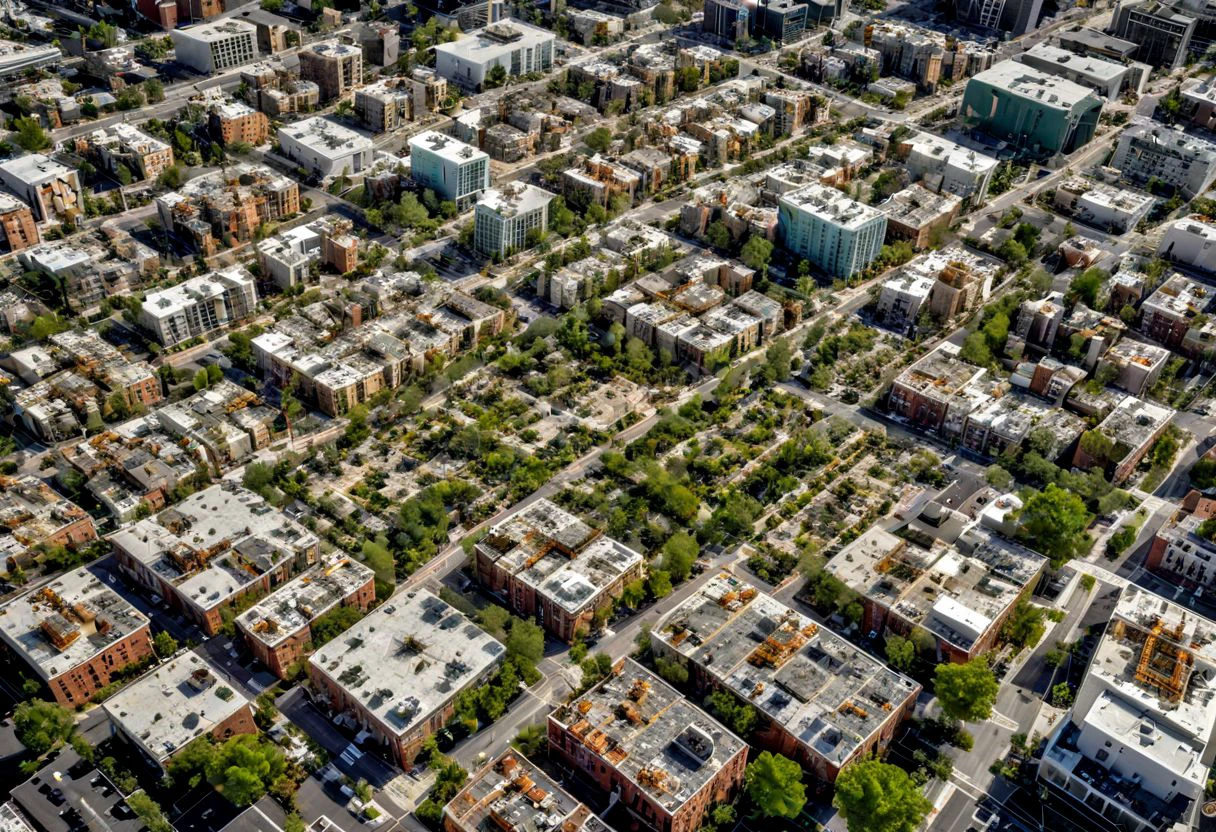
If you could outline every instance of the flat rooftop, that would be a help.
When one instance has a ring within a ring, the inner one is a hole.
[[[114,644],[149,624],[145,616],[88,570],[81,569],[65,574],[11,601],[0,609],[0,637],[35,669],[43,680],[49,680],[89,660]]]
[[[550,31],[529,25],[511,18],[470,32],[464,37],[452,42],[437,44],[434,48],[437,53],[450,54],[464,61],[475,63],[487,63],[507,55],[518,49],[533,48],[541,44],[554,41],[556,36]]]
[[[959,348],[955,345],[946,342],[902,372],[896,379],[896,383],[938,399],[948,398],[960,392],[967,386],[981,378],[985,370],[969,364],[958,357]]]
[[[574,798],[542,770],[517,751],[508,750],[490,765],[473,774],[467,784],[445,807],[445,815],[464,832],[543,832],[556,829],[562,832],[608,832],[609,828],[585,805]]]
[[[309,658],[309,664],[336,683],[390,732],[400,737],[424,722],[466,687],[476,683],[505,657],[506,648],[459,611],[427,590],[399,593],[359,621],[343,635],[325,644]]]
[[[643,562],[642,554],[598,532],[547,499],[541,499],[490,529],[477,545],[478,552],[501,569],[512,575],[570,613],[575,614],[591,603],[618,578]]]
[[[348,597],[374,578],[374,570],[348,557],[342,556],[317,565],[284,584],[238,617],[235,622],[247,634],[272,648],[299,632],[312,622],[340,604]]]
[[[0,163],[0,169],[15,179],[28,184],[38,184],[52,179],[63,178],[73,174],[73,169],[40,153],[33,153]]]
[[[1045,43],[1040,42],[1022,54],[1043,62],[1047,62],[1063,71],[1077,74],[1096,83],[1104,83],[1113,82],[1129,70],[1126,66],[1096,57],[1082,55]]]
[[[612,768],[672,815],[708,783],[725,765],[747,749],[744,742],[656,675],[627,657],[619,670],[569,704],[561,707],[548,717],[584,743],[590,752]]]
[[[913,152],[938,160],[950,166],[966,170],[976,175],[980,175],[994,170],[999,163],[997,159],[936,135],[925,133],[919,133],[910,139],[905,140]]]
[[[724,573],[711,579],[702,589],[670,612],[652,629],[652,637],[698,665],[735,694],[750,703],[815,754],[838,767],[848,760],[910,699],[916,698],[921,686],[817,623],[737,578]]]
[[[332,158],[348,153],[372,149],[375,145],[369,136],[330,119],[320,116],[315,116],[279,128],[279,133],[288,137],[328,158]]]
[[[490,158],[484,152],[474,147],[445,134],[433,130],[420,133],[410,138],[409,144],[412,155],[418,149],[423,149],[439,156],[444,159],[461,165],[475,159]]]
[[[829,223],[850,229],[856,229],[871,221],[883,217],[882,213],[874,207],[858,202],[834,188],[815,183],[783,194],[780,198],[782,203],[788,203],[791,208],[807,213]]]
[[[1170,421],[1175,413],[1173,409],[1141,400],[1133,396],[1125,396],[1096,428],[1114,443],[1112,458],[1118,460],[1123,459],[1138,449]]]
[[[317,547],[319,541],[311,532],[274,508],[260,496],[232,482],[226,481],[195,493],[177,505],[111,534],[110,541],[160,578],[175,586],[178,593],[202,610],[211,609],[254,582],[270,570]]]
[[[1042,571],[1047,559],[1017,544],[973,528],[952,547],[936,541],[928,550],[877,527],[872,527],[832,558],[825,568],[852,590],[967,652],[1017,600],[1022,590]]]
[[[967,84],[982,83],[1020,98],[1033,101],[1057,110],[1069,110],[1088,99],[1096,99],[1095,93],[1091,89],[1061,77],[1055,76],[1013,60],[1007,60],[996,64],[990,68],[973,76]]]
[[[186,652],[128,685],[109,699],[103,706],[112,722],[160,764],[194,739],[209,733],[224,721],[249,705],[249,701],[238,691],[226,685],[211,665],[194,652]]]
[[[179,36],[211,43],[222,41],[237,36],[247,35],[256,38],[257,29],[254,24],[240,20],[232,19],[225,19],[216,21],[203,23],[185,28],[175,29],[172,34]]]
[[[534,185],[516,182],[509,182],[497,188],[492,188],[484,192],[476,207],[486,209],[504,218],[509,218],[541,209],[548,205],[555,195]]]

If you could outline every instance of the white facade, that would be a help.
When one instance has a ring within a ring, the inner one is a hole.
[[[1077,177],[1064,183],[1056,189],[1054,203],[1057,208],[1070,213],[1072,217],[1088,225],[1116,233],[1124,233],[1136,227],[1151,211],[1156,199],[1151,195],[1092,182]]]
[[[1124,130],[1109,166],[1119,169],[1126,178],[1141,183],[1156,179],[1182,190],[1188,199],[1206,192],[1216,180],[1216,144],[1178,128],[1168,128],[1154,122],[1138,121]]]
[[[1216,226],[1204,221],[1196,216],[1176,220],[1168,225],[1158,249],[1158,256],[1187,265],[1210,274],[1216,274]]]
[[[491,189],[485,192],[475,208],[474,244],[476,249],[484,254],[506,256],[510,253],[521,251],[528,247],[528,233],[535,228],[544,233],[547,228],[549,202],[556,196],[531,184],[510,183],[500,189]]]
[[[321,254],[321,235],[306,224],[281,233],[258,244],[259,261],[264,275],[284,290],[310,282],[310,265],[319,259]]]
[[[411,138],[409,142],[411,175],[417,183],[434,191],[441,199],[454,201],[462,211],[490,187],[490,157],[480,150],[436,131],[427,131]]]
[[[278,132],[278,140],[284,155],[323,178],[359,174],[371,165],[374,148],[372,138],[329,119],[318,116],[281,127]]]
[[[907,150],[906,167],[913,181],[920,181],[922,185],[934,191],[953,194],[969,200],[969,204],[972,209],[983,203],[993,174],[998,164],[997,160],[942,138],[926,134],[920,134],[903,144]]]
[[[200,337],[248,317],[255,311],[258,298],[254,278],[238,266],[221,271],[193,278],[175,286],[148,294],[142,305],[139,317],[139,324],[152,333],[163,346],[171,346],[195,337]]]
[[[246,21],[228,19],[206,23],[184,29],[176,29],[171,33],[177,61],[202,74],[209,74],[250,63],[258,58],[256,26]]]
[[[453,42],[435,46],[436,69],[441,76],[465,88],[481,88],[495,65],[503,67],[509,79],[535,72],[544,72],[553,67],[556,36],[551,32],[510,19],[472,32],[468,36]]]
[[[36,220],[43,221],[58,217],[73,216],[83,209],[83,194],[78,172],[42,154],[32,153],[0,164],[0,181],[8,189],[30,206]]]
[[[935,279],[928,275],[912,273],[902,273],[891,278],[883,283],[877,304],[876,317],[886,326],[892,329],[900,330],[913,324],[927,303],[935,283]]]

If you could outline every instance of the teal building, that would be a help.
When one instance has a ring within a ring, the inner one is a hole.
[[[1040,153],[1069,153],[1087,143],[1094,136],[1103,102],[1094,91],[1064,78],[1053,76],[1033,67],[1014,61],[1004,61],[974,76],[968,81],[960,111],[965,123],[999,139],[1008,140],[1019,148]]]
[[[813,184],[783,194],[780,198],[778,220],[778,237],[787,249],[810,261],[817,269],[831,276],[844,278],[863,270],[879,255],[883,244],[887,222],[886,217],[873,207],[857,202],[836,189],[819,184]]]

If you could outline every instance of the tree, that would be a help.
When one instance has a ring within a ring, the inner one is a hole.
[[[1090,517],[1080,496],[1050,483],[1044,490],[1034,494],[1026,502],[1019,516],[1020,526],[1019,533],[1030,546],[1050,559],[1054,568],[1058,568],[1083,551],[1088,542],[1085,532],[1089,523]]]
[[[126,801],[128,806],[140,819],[149,832],[174,832],[174,828],[165,816],[159,804],[142,791],[131,795]]]
[[[486,88],[493,88],[500,87],[507,81],[507,69],[500,64],[495,64],[487,74],[485,84]]]
[[[871,758],[857,761],[844,767],[837,778],[833,803],[845,818],[850,832],[916,832],[933,805],[903,768]]]
[[[149,103],[159,103],[165,99],[164,88],[163,83],[158,79],[154,78],[150,78],[142,83],[143,90]]]
[[[396,576],[394,559],[388,547],[388,539],[382,536],[377,536],[376,540],[364,540],[361,548],[362,558],[366,565],[375,571],[375,580],[391,586],[395,584]]]
[[[586,145],[595,152],[600,153],[606,152],[611,144],[613,138],[612,133],[607,127],[598,127],[591,131],[584,140]]]
[[[988,664],[986,656],[981,655],[964,664],[944,663],[937,666],[934,676],[934,691],[944,713],[949,718],[964,721],[982,721],[989,717],[998,692],[999,685]]]
[[[16,131],[15,143],[27,152],[34,152],[46,149],[51,146],[51,139],[35,117],[26,116],[17,118],[13,121],[13,127]]]
[[[683,532],[677,532],[665,542],[662,548],[662,569],[667,572],[674,581],[679,582],[686,580],[691,574],[692,567],[700,553],[700,547],[693,537]]]
[[[730,247],[731,241],[730,231],[724,222],[719,220],[712,223],[707,227],[706,234],[706,242],[712,247],[719,250],[726,250]]]
[[[1025,600],[1020,600],[1002,627],[1001,635],[1004,640],[1020,647],[1035,647],[1045,631],[1045,626],[1043,622],[1045,615],[1043,608],[1034,605]]]
[[[314,647],[319,647],[329,642],[350,628],[363,617],[363,612],[356,606],[339,605],[316,619],[310,627],[311,636]]]
[[[1013,483],[1013,477],[1006,469],[996,463],[988,467],[985,473],[987,482],[994,488],[1001,491],[1007,491]]]
[[[505,642],[508,656],[518,662],[523,661],[527,666],[534,667],[542,660],[544,653],[544,633],[541,627],[533,622],[522,618],[514,618],[511,623],[510,630]]]
[[[42,700],[29,700],[18,705],[13,716],[16,735],[19,741],[35,754],[40,755],[66,742],[75,730],[75,722],[72,713],[55,703]]]
[[[891,635],[886,638],[885,648],[886,656],[890,664],[898,670],[906,673],[910,670],[915,662],[917,653],[915,644],[908,639],[897,635]]]
[[[209,782],[237,807],[250,805],[264,795],[269,787],[286,770],[286,763],[282,753],[274,744],[262,741],[258,736],[245,734],[232,737],[221,746],[215,747],[209,759],[205,761],[204,770]]]
[[[181,186],[184,179],[183,167],[179,164],[174,164],[161,172],[157,179],[157,183],[162,187],[169,189],[175,189]]]
[[[986,366],[992,363],[993,357],[986,338],[983,333],[977,331],[969,334],[964,341],[959,353],[960,358],[978,366]]]
[[[765,238],[760,236],[751,236],[741,249],[740,257],[748,267],[760,272],[766,275],[773,248],[773,244]]]
[[[1104,283],[1109,277],[1109,273],[1097,267],[1090,267],[1073,278],[1069,286],[1068,297],[1074,302],[1081,302],[1091,308],[1096,308],[1098,295]]]
[[[753,806],[756,816],[768,818],[773,817],[794,818],[798,816],[806,802],[805,788],[802,782],[802,769],[797,763],[781,755],[764,751],[747,767],[745,773],[745,786],[747,795]]]
[[[788,339],[778,339],[773,342],[765,352],[765,362],[763,372],[764,377],[770,381],[788,381],[792,371],[792,350]]]
[[[154,638],[154,645],[157,655],[162,658],[166,658],[176,653],[178,649],[178,641],[167,631],[160,631]]]

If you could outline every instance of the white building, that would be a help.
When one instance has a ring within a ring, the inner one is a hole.
[[[1142,183],[1155,179],[1180,189],[1188,199],[1206,192],[1216,180],[1216,144],[1177,127],[1171,128],[1146,120],[1137,120],[1123,132],[1110,164],[1131,181]]]
[[[1133,229],[1149,215],[1156,200],[1152,195],[1093,182],[1080,177],[1075,177],[1066,181],[1056,188],[1053,206],[1083,223],[1103,230],[1121,234]]]
[[[473,203],[490,185],[490,169],[489,156],[484,152],[444,134],[432,130],[411,137],[409,142],[411,175],[418,184],[431,189],[442,199],[456,202],[459,209],[463,210]]]
[[[303,225],[283,232],[265,240],[258,244],[258,254],[263,274],[284,290],[310,282],[310,266],[321,257],[322,235],[309,225]]]
[[[1216,693],[1210,681],[1216,673],[1216,624],[1190,610],[1133,585],[1123,591],[1102,639],[1098,644],[1071,711],[1049,739],[1039,769],[1039,779],[1086,811],[1102,817],[1100,826],[1130,831],[1198,829],[1198,816],[1210,767],[1216,759]]]
[[[1061,77],[1094,90],[1109,101],[1116,101],[1126,81],[1130,68],[1125,65],[1093,56],[1079,54],[1044,43],[1038,43],[1026,52],[1015,56],[1015,60],[1055,76]]]
[[[546,72],[553,66],[556,39],[554,33],[510,19],[472,32],[455,42],[435,45],[436,69],[441,76],[465,88],[478,89],[483,86],[493,67],[501,65],[509,79],[535,72]]]
[[[172,346],[189,339],[202,336],[249,317],[256,308],[258,298],[254,278],[240,267],[231,267],[225,270],[193,278],[175,286],[148,294],[143,302],[139,317],[139,324],[152,333],[163,346]]]
[[[279,128],[278,139],[284,155],[323,178],[358,174],[371,165],[374,148],[373,140],[364,134],[344,126],[327,118],[316,116]]]
[[[253,23],[234,19],[225,19],[172,31],[171,36],[174,44],[177,61],[204,75],[208,75],[254,61],[258,58],[257,29]]]
[[[74,217],[83,210],[83,193],[78,172],[42,154],[32,153],[0,164],[0,183],[30,206],[37,221]]]
[[[930,190],[953,194],[968,200],[969,207],[974,209],[983,203],[992,177],[998,164],[996,159],[969,149],[943,138],[927,134],[919,134],[901,144],[901,153],[906,154],[906,167],[913,181],[918,181]]]
[[[1171,260],[1211,274],[1216,274],[1216,226],[1195,215],[1185,218],[1176,220],[1168,225],[1158,248],[1158,256]]]
[[[902,330],[914,324],[923,309],[927,309],[926,305],[933,290],[936,280],[933,276],[909,271],[904,271],[885,281],[881,288],[876,311],[876,318],[887,327],[896,330]]]
[[[528,184],[513,182],[499,188],[487,190],[475,206],[474,244],[476,249],[485,254],[506,257],[510,253],[521,251],[528,247],[528,232],[536,228],[542,233],[547,230],[548,206],[555,195],[538,187]]]

